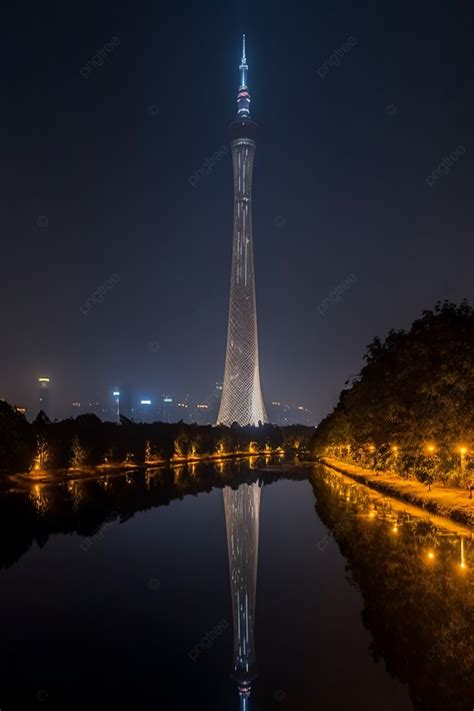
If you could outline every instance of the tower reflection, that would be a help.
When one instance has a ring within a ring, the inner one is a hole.
[[[226,523],[230,580],[233,614],[233,654],[232,675],[238,685],[241,711],[247,711],[251,689],[251,684],[257,675],[254,636],[254,630],[258,553],[261,488],[257,482],[250,485],[242,483],[237,490],[225,486],[223,493]]]

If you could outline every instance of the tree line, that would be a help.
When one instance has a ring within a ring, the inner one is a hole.
[[[9,473],[28,472],[34,468],[43,471],[77,469],[83,467],[93,467],[105,464],[132,464],[139,465],[181,458],[185,459],[244,452],[248,453],[281,448],[288,452],[310,448],[314,428],[302,425],[280,427],[269,424],[242,427],[235,423],[231,426],[204,426],[182,422],[172,423],[137,423],[122,417],[120,424],[101,421],[95,414],[87,414],[53,423],[41,411],[33,423],[29,423],[22,414],[7,402],[0,400],[0,471]]]
[[[465,300],[459,305],[445,301],[438,302],[433,310],[424,311],[408,330],[390,331],[384,341],[377,337],[370,343],[364,356],[365,364],[358,377],[347,383],[333,412],[322,421],[316,430],[315,449],[318,456],[328,455],[372,469],[395,471],[403,477],[414,475],[427,484],[437,481],[456,486],[470,485],[473,479],[474,461],[474,311]]]

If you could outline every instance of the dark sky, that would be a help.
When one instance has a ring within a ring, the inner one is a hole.
[[[193,187],[188,179],[227,141],[227,126],[235,114],[241,32],[246,31],[253,118],[261,124],[254,178],[254,236],[262,382],[265,398],[304,404],[320,419],[333,407],[346,377],[359,372],[367,343],[391,329],[405,327],[439,299],[474,301],[472,228],[473,222],[473,11],[471,3],[235,2],[120,2],[16,3],[3,13],[2,214],[0,394],[17,404],[36,405],[36,378],[45,373],[53,379],[53,415],[59,415],[72,400],[106,396],[118,384],[128,383],[139,394],[206,397],[223,376],[232,232],[232,180],[229,154]],[[84,316],[80,306],[115,273],[119,282]],[[322,316],[318,306],[352,273],[357,280]],[[81,70],[114,36],[120,43],[85,79]],[[321,79],[322,67],[350,36],[357,42]],[[447,170],[432,172],[460,145],[466,150]]]

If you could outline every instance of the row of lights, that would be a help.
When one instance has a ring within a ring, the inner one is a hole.
[[[425,449],[429,454],[433,454],[437,452],[437,448],[435,444],[429,443],[425,445]],[[464,445],[457,446],[455,451],[463,456],[469,452],[468,448]],[[394,454],[399,454],[400,448],[396,445],[392,445],[391,449]],[[372,444],[368,446],[368,450],[373,453],[376,451],[376,446]],[[350,449],[350,445],[344,445],[346,449]]]
[[[428,453],[432,454],[437,452],[437,448],[435,444],[429,443],[425,445],[425,448]],[[467,454],[469,450],[467,446],[463,445],[458,445],[455,451],[463,455]],[[366,446],[370,452],[376,452],[376,446],[372,444]],[[397,445],[392,445],[391,449],[394,453],[398,453],[400,449]],[[351,449],[351,445],[339,445],[343,448],[349,450]],[[327,447],[328,451],[331,448]]]
[[[464,539],[462,536],[460,539],[460,561],[458,567],[461,571],[465,571],[467,567],[465,559],[464,544]],[[434,562],[436,557],[435,553],[432,549],[426,550],[426,561],[429,563]],[[399,531],[399,527],[398,524],[394,524],[391,528],[391,532],[395,535],[397,535]],[[376,512],[373,508],[369,513],[369,520],[374,520],[376,516]]]

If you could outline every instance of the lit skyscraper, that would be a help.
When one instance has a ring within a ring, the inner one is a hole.
[[[229,129],[233,166],[234,206],[233,247],[226,359],[222,396],[217,423],[229,425],[235,422],[241,425],[262,423],[267,421],[260,383],[253,248],[252,225],[252,173],[258,127],[250,118],[250,96],[247,85],[247,70],[244,35],[242,57],[240,67],[240,84],[237,100],[237,116]]]
[[[173,399],[167,395],[163,397],[163,422],[170,422],[171,415],[172,413]]]
[[[116,390],[113,392],[114,402],[114,407],[116,419],[117,423],[120,424],[120,391]]]
[[[38,377],[39,391],[39,408],[44,412],[46,416],[50,416],[49,390],[50,378],[46,377]]]

